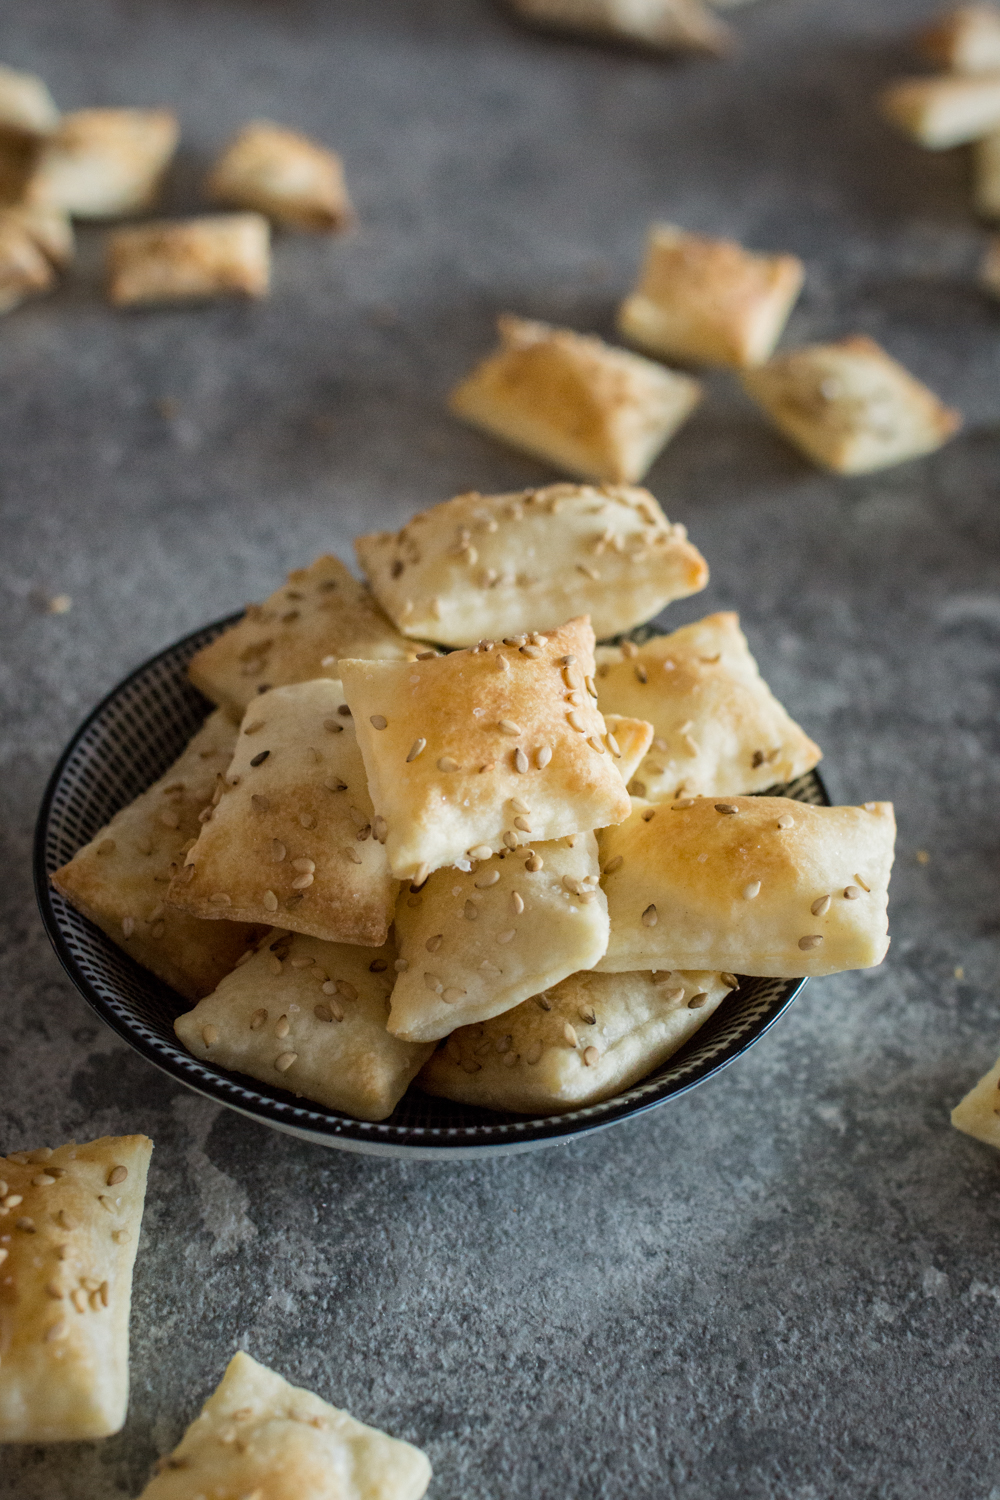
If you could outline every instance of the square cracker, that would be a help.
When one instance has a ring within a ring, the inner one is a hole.
[[[187,999],[193,1001],[210,992],[234,966],[258,933],[256,929],[236,921],[206,923],[165,905],[170,880],[202,829],[199,819],[231,761],[237,732],[224,713],[212,713],[175,764],[145,792],[124,809],[65,865],[50,876],[53,886],[124,951]]]
[[[486,1108],[530,1114],[545,1114],[578,1108],[614,1097],[657,1069],[692,1036],[733,989],[733,976],[707,972],[602,974],[591,972],[574,974],[495,1019],[456,1030],[439,1047],[418,1076],[418,1086],[427,1093]]]
[[[580,478],[614,484],[637,483],[703,396],[700,382],[596,338],[506,315],[498,320],[500,349],[480,363],[450,394],[452,411],[504,441]]]
[[[254,209],[282,223],[309,230],[331,230],[345,228],[354,218],[339,155],[300,134],[266,120],[254,120],[243,127],[215,163],[205,186],[206,194],[212,200],[239,208]]]
[[[117,230],[108,237],[106,248],[109,300],[118,307],[202,299],[225,295],[266,296],[270,285],[270,227],[264,216],[254,213],[232,213],[177,220],[163,220]]]
[[[495,1017],[576,970],[591,968],[604,953],[608,939],[607,905],[599,885],[598,846],[592,832],[496,855],[466,871],[440,869],[420,888],[404,888],[397,905],[396,934],[401,967],[392,995],[389,1030],[413,1041],[434,1041],[461,1026]]]
[[[790,978],[828,974],[879,965],[888,949],[887,902],[895,832],[892,804],[871,802],[862,807],[816,807],[777,797],[731,797],[722,802],[709,797],[656,806],[636,800],[630,820],[600,836],[603,884],[608,900],[611,932],[607,953],[597,966],[606,973],[655,968],[720,970],[736,974]]]
[[[614,38],[659,50],[707,52],[718,55],[728,50],[732,43],[732,33],[701,0],[514,0],[516,10],[527,19],[543,26]]]
[[[344,690],[353,713],[372,798],[393,873],[400,879],[424,878],[435,869],[535,840],[548,840],[620,821],[630,813],[628,793],[605,742],[606,728],[592,696],[593,632],[584,618],[519,645],[492,644],[412,663],[341,661]],[[530,808],[527,814],[514,812],[514,800]]]
[[[165,109],[90,108],[66,114],[45,144],[27,190],[30,203],[57,208],[77,218],[105,218],[141,212],[155,203],[164,173],[176,149],[180,131],[175,113]]]
[[[618,327],[625,337],[663,358],[740,368],[759,364],[771,355],[804,282],[804,265],[795,255],[758,255],[731,241],[706,239],[668,224],[657,224],[649,232],[645,263],[636,290],[623,302],[618,315]]]
[[[832,344],[807,346],[777,355],[761,367],[743,373],[743,385],[779,428],[808,458],[838,473],[857,474],[878,470],[934,451],[958,431],[963,420],[868,337],[854,336]]]
[[[717,613],[665,636],[655,636],[638,648],[633,644],[598,649],[595,679],[601,711],[641,716],[654,726],[653,746],[629,783],[632,793],[654,802],[678,796],[753,793],[799,777],[818,763],[822,753],[789,716],[761,678],[735,613]]]
[[[107,1436],[120,1430],[126,1419],[128,1392],[129,1322],[132,1279],[152,1144],[146,1136],[136,1135],[13,1153],[0,1164],[0,1442],[77,1441]]]
[[[624,632],[652,617],[668,603],[701,590],[707,582],[709,569],[680,524],[671,525],[649,491],[623,486],[600,488],[564,484],[493,496],[467,493],[420,513],[398,532],[373,533],[356,539],[357,556],[380,603],[404,633],[454,646],[470,645],[483,638],[551,628],[570,618],[587,613],[599,640]]]
[[[222,981],[216,991],[174,1022],[175,1033],[190,1053],[201,1060],[242,1073],[360,1119],[375,1121],[389,1116],[430,1051],[389,1034],[386,1025],[397,950],[390,944],[378,951],[275,930],[255,955]]]
[[[1000,127],[1000,68],[988,73],[903,78],[882,90],[879,100],[882,114],[918,144],[930,150],[943,150],[979,139]]]
[[[306,568],[291,571],[285,584],[261,604],[249,604],[242,619],[193,656],[187,671],[195,687],[239,721],[256,695],[267,689],[325,677],[336,680],[339,657],[410,660],[418,649],[395,629],[365,586],[357,581],[336,556],[322,555]]]
[[[363,1424],[304,1389],[293,1386],[242,1351],[233,1356],[221,1382],[170,1456],[160,1461],[158,1474],[145,1487],[139,1500],[193,1500],[197,1496],[257,1497],[261,1500],[421,1500],[431,1479],[431,1466],[422,1451]]]
[[[1000,1150],[1000,1060],[998,1060],[951,1112],[951,1122],[956,1128]]]
[[[374,814],[355,728],[339,682],[320,679],[272,690],[254,701],[244,719],[230,766],[217,791],[217,802],[168,893],[168,903],[202,918],[273,922],[328,941],[379,947],[387,940],[397,890],[383,846],[373,834]]]

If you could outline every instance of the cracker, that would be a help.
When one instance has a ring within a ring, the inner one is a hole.
[[[720,55],[732,46],[732,32],[699,0],[514,0],[515,9],[528,20],[545,27],[617,39],[664,51],[692,51]]]
[[[191,658],[187,672],[197,688],[239,721],[255,696],[266,689],[324,677],[336,680],[339,657],[410,660],[419,649],[397,632],[368,591],[334,555],[321,555],[309,567],[291,571],[286,582],[261,605],[249,604],[242,619]]]
[[[450,405],[453,412],[507,443],[583,479],[615,484],[637,482],[701,399],[702,387],[697,381],[593,337],[508,315],[498,319],[499,350],[485,359],[451,392]]]
[[[608,939],[607,905],[599,886],[598,845],[592,832],[493,856],[465,871],[440,869],[420,888],[404,887],[397,904],[396,935],[402,967],[393,990],[389,1029],[412,1041],[434,1041],[461,1026],[495,1017],[578,969],[588,969],[604,954]]]
[[[32,296],[50,290],[56,281],[56,275],[52,265],[33,239],[19,223],[8,219],[6,214],[0,213],[0,313],[7,313]]]
[[[654,968],[713,969],[736,974],[790,978],[831,973],[879,965],[888,949],[886,910],[895,831],[892,804],[871,802],[862,807],[816,807],[777,797],[707,797],[656,806],[637,800],[628,822],[599,836],[601,863],[611,925],[608,951],[597,967],[609,973]]]
[[[152,1142],[142,1134],[22,1152],[0,1159],[0,1330],[3,1336],[0,1360],[0,1442],[78,1441],[108,1436],[125,1425],[128,1395],[129,1320],[133,1266],[138,1242]]]
[[[241,1351],[233,1356],[220,1383],[170,1456],[160,1461],[158,1474],[145,1487],[139,1500],[193,1500],[197,1497],[257,1497],[261,1500],[421,1500],[431,1479],[431,1466],[422,1451],[359,1422],[303,1388],[295,1387]]]
[[[958,1129],[1000,1150],[1000,1059],[951,1112],[951,1123]]]
[[[632,793],[654,802],[682,795],[718,795],[758,792],[803,775],[820,761],[821,751],[793,721],[762,680],[735,613],[717,613],[669,634],[652,638],[644,644],[598,648],[596,676],[599,705],[609,721],[609,710],[649,720],[655,732],[653,746],[640,767],[627,778]]]
[[[942,150],[979,139],[1000,128],[1000,70],[986,74],[976,75],[953,74],[935,77],[918,77],[902,79],[883,90],[880,96],[880,107],[884,116],[920,145],[930,150]]]
[[[771,355],[805,280],[803,263],[795,256],[754,254],[732,241],[707,239],[667,224],[656,224],[649,233],[645,261],[636,290],[620,305],[618,327],[627,338],[654,354],[670,359],[741,368],[758,365]]]
[[[945,407],[934,394],[866,336],[853,336],[832,344],[808,346],[775,356],[770,362],[742,376],[746,391],[759,402],[775,424],[809,459],[836,472],[854,474],[875,471],[937,450],[963,425],[960,414]]]
[[[386,1027],[397,950],[391,945],[375,950],[275,930],[263,942],[257,954],[222,981],[216,991],[174,1022],[175,1033],[190,1053],[198,1059],[290,1090],[296,1095],[361,1119],[375,1121],[389,1116],[431,1050],[390,1035]]]
[[[493,644],[412,663],[341,661],[344,690],[352,710],[378,823],[393,873],[400,879],[424,878],[434,869],[534,841],[544,841],[620,821],[629,815],[628,793],[605,742],[605,723],[586,685],[593,673],[593,632],[585,618],[518,644]],[[514,812],[514,799],[530,809],[526,815]]]
[[[43,138],[51,134],[59,125],[60,113],[45,83],[35,75],[18,72],[0,64],[0,131],[31,138]]]
[[[175,113],[165,109],[128,109],[96,108],[67,113],[44,146],[29,186],[29,202],[59,209],[78,218],[106,218],[142,212],[156,201],[164,174],[175,151],[180,134]]]
[[[377,947],[386,942],[397,892],[384,849],[373,834],[373,809],[357,737],[339,682],[321,679],[271,690],[254,701],[244,719],[230,766],[218,789],[217,802],[167,895],[169,903],[198,917],[269,923],[277,920],[290,929],[329,941]]]
[[[654,734],[654,726],[645,720],[614,714],[604,714],[607,733],[606,743],[614,758],[623,781],[630,782],[650,747]]]
[[[380,603],[405,634],[456,646],[471,645],[481,639],[552,628],[577,615],[589,615],[598,639],[626,632],[659,612],[667,603],[701,590],[708,580],[708,567],[680,524],[671,525],[648,490],[623,486],[605,488],[560,484],[534,490],[490,496],[463,494],[419,514],[398,532],[370,533],[355,540],[358,558]]]
[[[231,970],[257,934],[255,929],[238,922],[203,922],[164,905],[172,873],[181,867],[187,847],[195,841],[201,829],[199,818],[229,764],[236,741],[236,729],[221,712],[212,713],[175,764],[144,793],[118,813],[73,859],[50,877],[55,888],[126,953],[190,1001],[211,992],[225,974]]]
[[[952,72],[975,74],[1000,70],[1000,12],[995,5],[987,4],[963,5],[940,16],[917,36],[919,48],[930,61]]]
[[[237,213],[171,221],[160,221],[118,230],[107,237],[106,256],[109,300],[116,306],[142,305],[236,295],[258,298],[268,295],[270,283],[270,231],[267,219],[257,213]]]
[[[254,120],[243,127],[216,162],[204,188],[209,199],[235,207],[256,210],[286,225],[311,230],[332,230],[344,228],[354,219],[339,155],[300,134],[266,120]]]
[[[714,1012],[732,988],[734,976],[708,972],[602,974],[578,972],[493,1020],[459,1029],[440,1044],[416,1080],[426,1093],[494,1110],[543,1115],[578,1108],[612,1098],[662,1066]]]

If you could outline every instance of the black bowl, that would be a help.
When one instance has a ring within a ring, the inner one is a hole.
[[[550,1117],[523,1117],[454,1104],[410,1090],[390,1118],[380,1123],[361,1122],[238,1074],[225,1072],[193,1058],[178,1043],[171,1023],[189,1004],[130,958],[50,887],[49,877],[122,808],[164,773],[199,727],[211,706],[189,682],[185,667],[194,654],[240,617],[236,615],[205,627],[163,651],[135,670],[94,709],[70,742],[54,770],[43,799],[36,828],[34,862],[36,894],[47,933],[66,972],[95,1011],[142,1056],[188,1087],[257,1121],[317,1143],[362,1153],[418,1159],[496,1156],[569,1141],[662,1105],[712,1076],[748,1050],[783,1013],[807,981],[745,977],[688,1044],[645,1080],[606,1102]],[[770,792],[808,803],[830,805],[823,783],[815,772]]]

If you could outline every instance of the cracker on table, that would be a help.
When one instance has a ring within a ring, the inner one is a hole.
[[[717,970],[736,974],[790,978],[821,975],[879,965],[888,949],[887,902],[895,833],[892,804],[872,802],[860,807],[815,807],[781,797],[688,798],[656,806],[637,799],[630,819],[599,836],[603,886],[608,900],[611,931],[607,953],[597,966],[606,973],[656,968]]]
[[[498,320],[500,348],[480,363],[450,394],[450,408],[458,415],[508,443],[578,477],[600,483],[629,484],[641,481],[652,462],[700,401],[703,389],[698,381],[594,337],[507,315]]]
[[[391,944],[375,950],[275,930],[263,942],[255,955],[222,981],[216,991],[174,1022],[176,1035],[195,1058],[290,1090],[296,1095],[364,1120],[381,1120],[390,1115],[431,1049],[398,1038],[387,1031],[389,1000],[395,978],[396,948]]]
[[[16,71],[6,66],[0,66],[0,131],[35,139],[49,136],[59,125],[60,113],[44,81],[35,75]]]
[[[951,1123],[958,1129],[1000,1150],[1000,1060],[998,1060],[951,1112]]]
[[[943,405],[935,395],[868,337],[854,336],[832,344],[807,346],[781,354],[742,376],[744,387],[785,435],[811,460],[836,472],[851,474],[872,472],[936,450],[961,428],[961,415]]]
[[[656,224],[649,232],[645,261],[637,287],[621,305],[617,327],[628,338],[653,354],[668,359],[740,368],[760,364],[771,355],[802,287],[805,268],[796,255],[752,253],[733,241],[708,239],[668,224]]]
[[[732,31],[699,0],[632,0],[514,0],[515,9],[525,18],[543,27],[591,34],[668,52],[689,51],[720,55],[730,49],[733,40]]]
[[[620,821],[630,813],[629,797],[605,738],[606,730],[593,689],[593,633],[586,619],[577,619],[547,634],[509,640],[412,663],[341,661],[344,691],[353,712],[374,808],[393,874],[402,879],[423,879],[435,869],[535,841],[544,841]],[[527,815],[515,812],[515,800],[529,809]]]
[[[671,524],[652,495],[642,488],[561,484],[535,490],[486,496],[471,491],[419,513],[399,531],[365,534],[354,542],[359,561],[380,603],[405,634],[454,646],[471,645],[484,638],[550,629],[578,615],[588,615],[598,640],[626,632],[656,614],[668,603],[702,590],[708,581],[708,567],[680,524]]]
[[[734,612],[716,613],[665,636],[655,636],[640,646],[598,647],[595,679],[601,711],[635,715],[652,723],[655,738],[640,767],[628,777],[631,792],[652,802],[679,796],[752,793],[798,778],[817,764],[821,751],[794,722],[763,681]]]
[[[198,838],[170,887],[167,902],[199,918],[275,923],[325,940],[374,947],[384,945],[391,925],[397,887],[378,836],[358,738],[339,682],[321,679],[272,690],[253,701],[244,718],[231,762]]]
[[[120,1430],[126,1419],[128,1392],[129,1324],[132,1279],[152,1144],[143,1134],[13,1153],[0,1161],[0,1442],[79,1441],[107,1436]]]
[[[240,1350],[232,1357],[221,1382],[171,1454],[159,1462],[158,1471],[143,1491],[140,1500],[193,1500],[197,1496],[258,1497],[262,1500],[422,1500],[431,1476],[431,1466],[422,1451],[361,1423],[302,1388],[293,1386]]]
[[[389,1030],[411,1040],[434,1041],[457,1028],[507,1012],[528,996],[578,970],[590,968],[604,954],[608,939],[607,905],[600,887],[597,842],[592,832],[554,841],[534,843],[472,863],[470,870],[439,869],[420,887],[404,886],[397,903],[396,934],[401,969],[392,994]]]
[[[339,657],[410,660],[420,650],[396,630],[365,586],[333,555],[322,555],[308,567],[291,571],[286,582],[262,604],[249,604],[243,618],[192,657],[187,671],[196,687],[238,722],[255,696],[266,689],[324,677],[336,680]]]
[[[165,905],[172,873],[181,868],[187,848],[195,842],[202,827],[199,818],[231,760],[237,731],[222,712],[212,713],[178,760],[159,780],[124,809],[65,865],[50,876],[54,887],[125,952],[190,1001],[212,991],[224,975],[230,972],[257,934],[257,929],[235,921],[206,923]]]
[[[981,74],[953,74],[930,77],[905,78],[890,85],[882,91],[879,102],[883,115],[920,145],[930,150],[942,150],[977,140],[1000,128],[1000,68],[993,72]]]
[[[107,218],[143,212],[156,201],[165,171],[176,149],[180,131],[175,113],[165,109],[92,108],[66,114],[43,147],[28,189],[28,201],[38,205],[57,208],[77,218]]]
[[[918,47],[929,60],[951,72],[971,74],[1000,71],[1000,12],[994,4],[973,4],[959,6],[942,14],[919,33]]]
[[[270,231],[267,219],[256,213],[231,213],[180,220],[163,220],[121,229],[109,235],[106,250],[109,300],[116,306],[143,305],[235,295],[259,298],[267,295],[270,285]]]
[[[346,227],[354,217],[345,182],[343,163],[338,154],[294,131],[265,120],[254,120],[243,126],[216,161],[205,185],[208,198],[234,207],[255,210],[285,224],[309,230],[334,230]]]
[[[614,1097],[657,1069],[696,1033],[736,985],[735,977],[711,972],[576,973],[492,1020],[460,1028],[440,1043],[416,1081],[426,1093],[485,1108],[529,1114],[546,1114],[578,1108]]]

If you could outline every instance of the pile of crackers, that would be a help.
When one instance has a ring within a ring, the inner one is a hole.
[[[717,614],[636,645],[627,635],[670,603],[703,589],[709,573],[700,553],[643,488],[562,484],[506,495],[463,494],[416,516],[400,530],[357,538],[363,585],[334,556],[319,557],[192,659],[190,678],[217,707],[175,765],[51,878],[57,890],[189,1003],[174,1029],[193,1056],[367,1121],[387,1118],[408,1088],[502,1111],[548,1114],[611,1098],[660,1066],[749,975],[794,978],[878,965],[888,948],[886,906],[894,839],[892,806],[809,807],[772,792],[813,768],[821,753],[763,682],[734,614]]]

